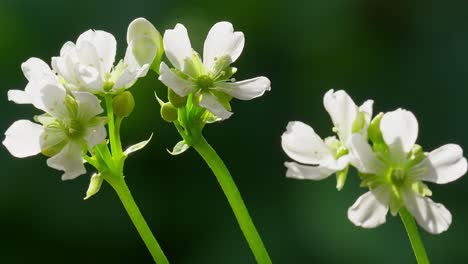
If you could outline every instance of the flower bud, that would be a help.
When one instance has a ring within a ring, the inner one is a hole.
[[[119,95],[114,97],[113,102],[113,106],[114,112],[117,116],[122,118],[127,117],[131,114],[134,108],[135,104],[135,103],[134,99],[132,95],[129,91],[125,91],[125,92]]]
[[[161,108],[160,112],[163,119],[168,122],[172,122],[177,120],[178,118],[178,111],[169,101],[168,103],[164,103],[161,107]]]
[[[169,102],[175,107],[178,108],[185,106],[187,101],[187,97],[182,97],[175,93],[172,89],[168,89],[168,98]]]

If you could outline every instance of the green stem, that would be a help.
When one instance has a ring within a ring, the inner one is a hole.
[[[104,177],[114,189],[119,197],[132,221],[138,232],[143,241],[150,252],[155,262],[159,264],[168,264],[169,262],[156,239],[152,233],[133,198],[131,193],[122,176],[116,177]]]
[[[200,154],[211,169],[215,175],[221,187],[224,192],[233,211],[236,217],[242,231],[258,263],[264,264],[265,263],[272,263],[261,238],[250,216],[237,187],[224,163],[207,141],[206,141],[202,135],[193,145],[194,149]]]
[[[112,96],[110,95],[106,95],[105,97],[106,109],[108,120],[109,138],[110,140],[111,150],[114,155],[117,153],[117,146],[115,130],[115,120],[114,116],[112,100]]]
[[[415,221],[411,214],[410,214],[406,208],[402,208],[399,212],[400,216],[405,227],[413,249],[415,256],[417,260],[418,264],[428,264],[430,263],[422,241],[419,234]]]

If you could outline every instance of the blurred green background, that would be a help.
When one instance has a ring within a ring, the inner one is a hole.
[[[358,188],[359,182],[353,171],[343,191],[336,192],[334,178],[318,182],[286,180],[283,162],[289,159],[280,148],[280,138],[289,120],[300,120],[311,125],[324,137],[331,134],[331,122],[322,105],[322,97],[329,88],[344,89],[360,104],[367,99],[374,99],[376,112],[405,108],[414,112],[420,123],[419,143],[428,151],[446,143],[457,143],[468,149],[466,106],[468,95],[468,2],[464,0],[429,1],[343,0],[299,1],[262,0],[214,1],[119,1],[0,0],[1,99],[0,130],[5,131],[16,119],[31,119],[38,111],[27,105],[16,105],[7,101],[7,89],[24,89],[27,82],[19,66],[30,57],[38,57],[49,63],[67,40],[75,41],[79,34],[90,28],[112,32],[118,40],[118,58],[123,58],[126,46],[125,39],[127,26],[136,17],[145,16],[162,32],[180,22],[188,28],[193,47],[200,51],[207,32],[216,21],[228,20],[247,37],[244,52],[235,64],[239,69],[236,78],[240,80],[261,75],[268,76],[272,82],[272,91],[253,101],[233,101],[234,116],[228,120],[205,128],[205,136],[225,161],[235,179],[256,224],[275,263],[416,263],[400,219],[389,215],[385,225],[371,230],[357,228],[346,217],[347,208],[366,190]],[[66,182],[60,180],[61,173],[47,167],[43,156],[21,159],[13,158],[2,145],[0,149],[0,263],[151,263],[150,256],[112,189],[105,185],[93,199],[83,200],[92,170],[75,180]],[[179,138],[174,126],[161,120],[153,91],[164,94],[166,90],[152,71],[132,88],[137,104],[134,114],[124,122],[122,138],[125,146],[140,141],[155,133],[150,145],[128,159],[126,169],[127,181],[143,213],[172,263],[255,263],[225,198],[214,177],[201,158],[192,150],[175,157],[168,155],[165,148],[172,148]],[[438,235],[421,234],[433,263],[466,263],[468,216],[466,192],[468,183],[466,177],[442,187],[430,184],[435,201],[443,203],[454,214],[453,222],[448,232]]]

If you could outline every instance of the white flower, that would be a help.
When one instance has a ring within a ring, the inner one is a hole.
[[[294,160],[301,163],[291,162],[284,163],[288,169],[286,175],[288,177],[300,179],[320,180],[328,177],[334,173],[339,171],[346,170],[349,164],[350,155],[348,153],[348,142],[351,135],[355,133],[366,136],[368,127],[372,116],[372,100],[368,100],[359,108],[346,92],[341,90],[336,92],[329,90],[324,97],[324,105],[330,116],[334,125],[333,131],[337,133],[338,139],[334,136],[322,140],[311,127],[301,122],[296,121],[288,123],[287,130],[282,136],[282,146],[287,155]],[[337,188],[342,189],[344,181],[338,181]]]
[[[163,61],[160,66],[160,75],[159,79],[168,87],[182,97],[192,93],[200,97],[199,105],[207,109],[212,113],[221,119],[228,119],[232,114],[230,111],[229,100],[233,97],[243,100],[250,100],[264,94],[264,92],[270,90],[270,82],[268,78],[264,77],[259,77],[243,81],[235,82],[231,79],[232,75],[236,72],[235,68],[230,67],[231,63],[235,62],[240,55],[244,46],[244,36],[242,32],[234,32],[232,24],[228,22],[219,22],[214,25],[209,32],[204,44],[203,55],[203,62],[197,53],[193,50],[185,27],[181,24],[177,24],[173,30],[166,30],[163,39],[166,55],[175,68],[171,70]]]
[[[349,143],[352,154],[352,163],[359,171],[363,180],[363,185],[369,187],[370,191],[361,196],[348,211],[348,217],[356,225],[366,228],[372,228],[384,223],[389,209],[394,216],[402,207],[406,207],[420,226],[430,233],[438,234],[448,229],[452,220],[450,212],[441,204],[433,202],[429,197],[432,193],[422,181],[444,184],[456,180],[465,174],[467,170],[467,161],[460,146],[453,144],[447,144],[429,153],[424,153],[421,147],[415,144],[418,134],[418,123],[414,115],[408,111],[400,109],[379,116],[372,123],[369,133],[374,130],[372,138],[376,154],[363,136],[357,134],[352,136]]]
[[[104,31],[96,30],[89,30],[80,35],[75,43],[71,42],[65,43],[60,52],[60,57],[52,57],[52,67],[60,76],[63,80],[64,85],[71,90],[82,90],[94,93],[116,93],[123,89],[131,87],[137,80],[137,79],[146,75],[155,57],[160,52],[161,44],[160,35],[151,23],[143,18],[140,18],[133,21],[129,26],[127,34],[127,41],[128,45],[125,58],[114,67],[114,63],[116,52],[116,41],[113,35]]]
[[[15,90],[9,92],[9,99],[19,103],[31,103],[47,113],[36,117],[42,125],[26,120],[20,120],[13,123],[5,133],[6,137],[3,144],[13,156],[21,158],[35,155],[41,153],[51,157],[46,161],[49,167],[64,171],[63,180],[72,179],[86,172],[83,162],[83,151],[91,150],[93,146],[104,141],[106,137],[103,118],[96,116],[103,112],[97,97],[87,92],[73,92],[69,95],[65,88],[53,78],[47,74],[40,77],[42,73],[47,72],[48,65],[43,65],[41,61],[36,59],[31,59],[23,65],[23,70],[30,81],[24,92]],[[43,66],[45,67],[34,67],[27,70],[29,65]]]

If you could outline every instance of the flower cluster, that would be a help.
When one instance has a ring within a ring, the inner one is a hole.
[[[448,229],[452,220],[450,212],[442,205],[430,199],[432,192],[424,182],[443,184],[457,180],[467,172],[467,161],[460,146],[455,144],[447,144],[428,153],[423,151],[422,147],[416,144],[418,133],[418,123],[414,115],[409,111],[401,109],[386,113],[380,113],[372,119],[372,101],[366,102],[358,108],[346,92],[329,90],[324,97],[324,104],[332,119],[334,126],[333,130],[339,137],[329,137],[323,140],[306,124],[299,122],[289,122],[287,130],[282,136],[282,146],[287,155],[298,162],[286,162],[287,176],[292,178],[318,180],[326,178],[336,172],[338,177],[338,188],[343,187],[349,164],[356,168],[362,181],[361,186],[369,188],[368,192],[362,195],[348,210],[348,217],[355,225],[367,228],[372,228],[385,223],[388,210],[394,216],[404,207],[413,215],[419,225],[429,233],[438,234]]]
[[[8,90],[8,99],[18,104],[31,104],[44,113],[35,117],[36,123],[28,120],[20,120],[13,123],[5,133],[6,137],[3,143],[13,156],[21,158],[35,155],[41,153],[49,157],[46,164],[55,169],[64,171],[63,180],[73,179],[85,173],[84,158],[87,152],[92,153],[93,149],[97,144],[106,142],[107,133],[104,125],[109,120],[105,117],[99,115],[104,112],[98,96],[112,96],[120,94],[135,83],[138,78],[145,76],[155,57],[162,52],[160,48],[161,37],[152,24],[141,17],[132,22],[128,29],[127,38],[128,46],[125,58],[113,67],[116,53],[116,41],[113,35],[107,32],[90,30],[85,32],[78,37],[76,43],[68,42],[64,44],[60,52],[60,57],[52,57],[52,68],[45,62],[37,58],[31,58],[22,64],[23,73],[29,82],[24,90]]]

